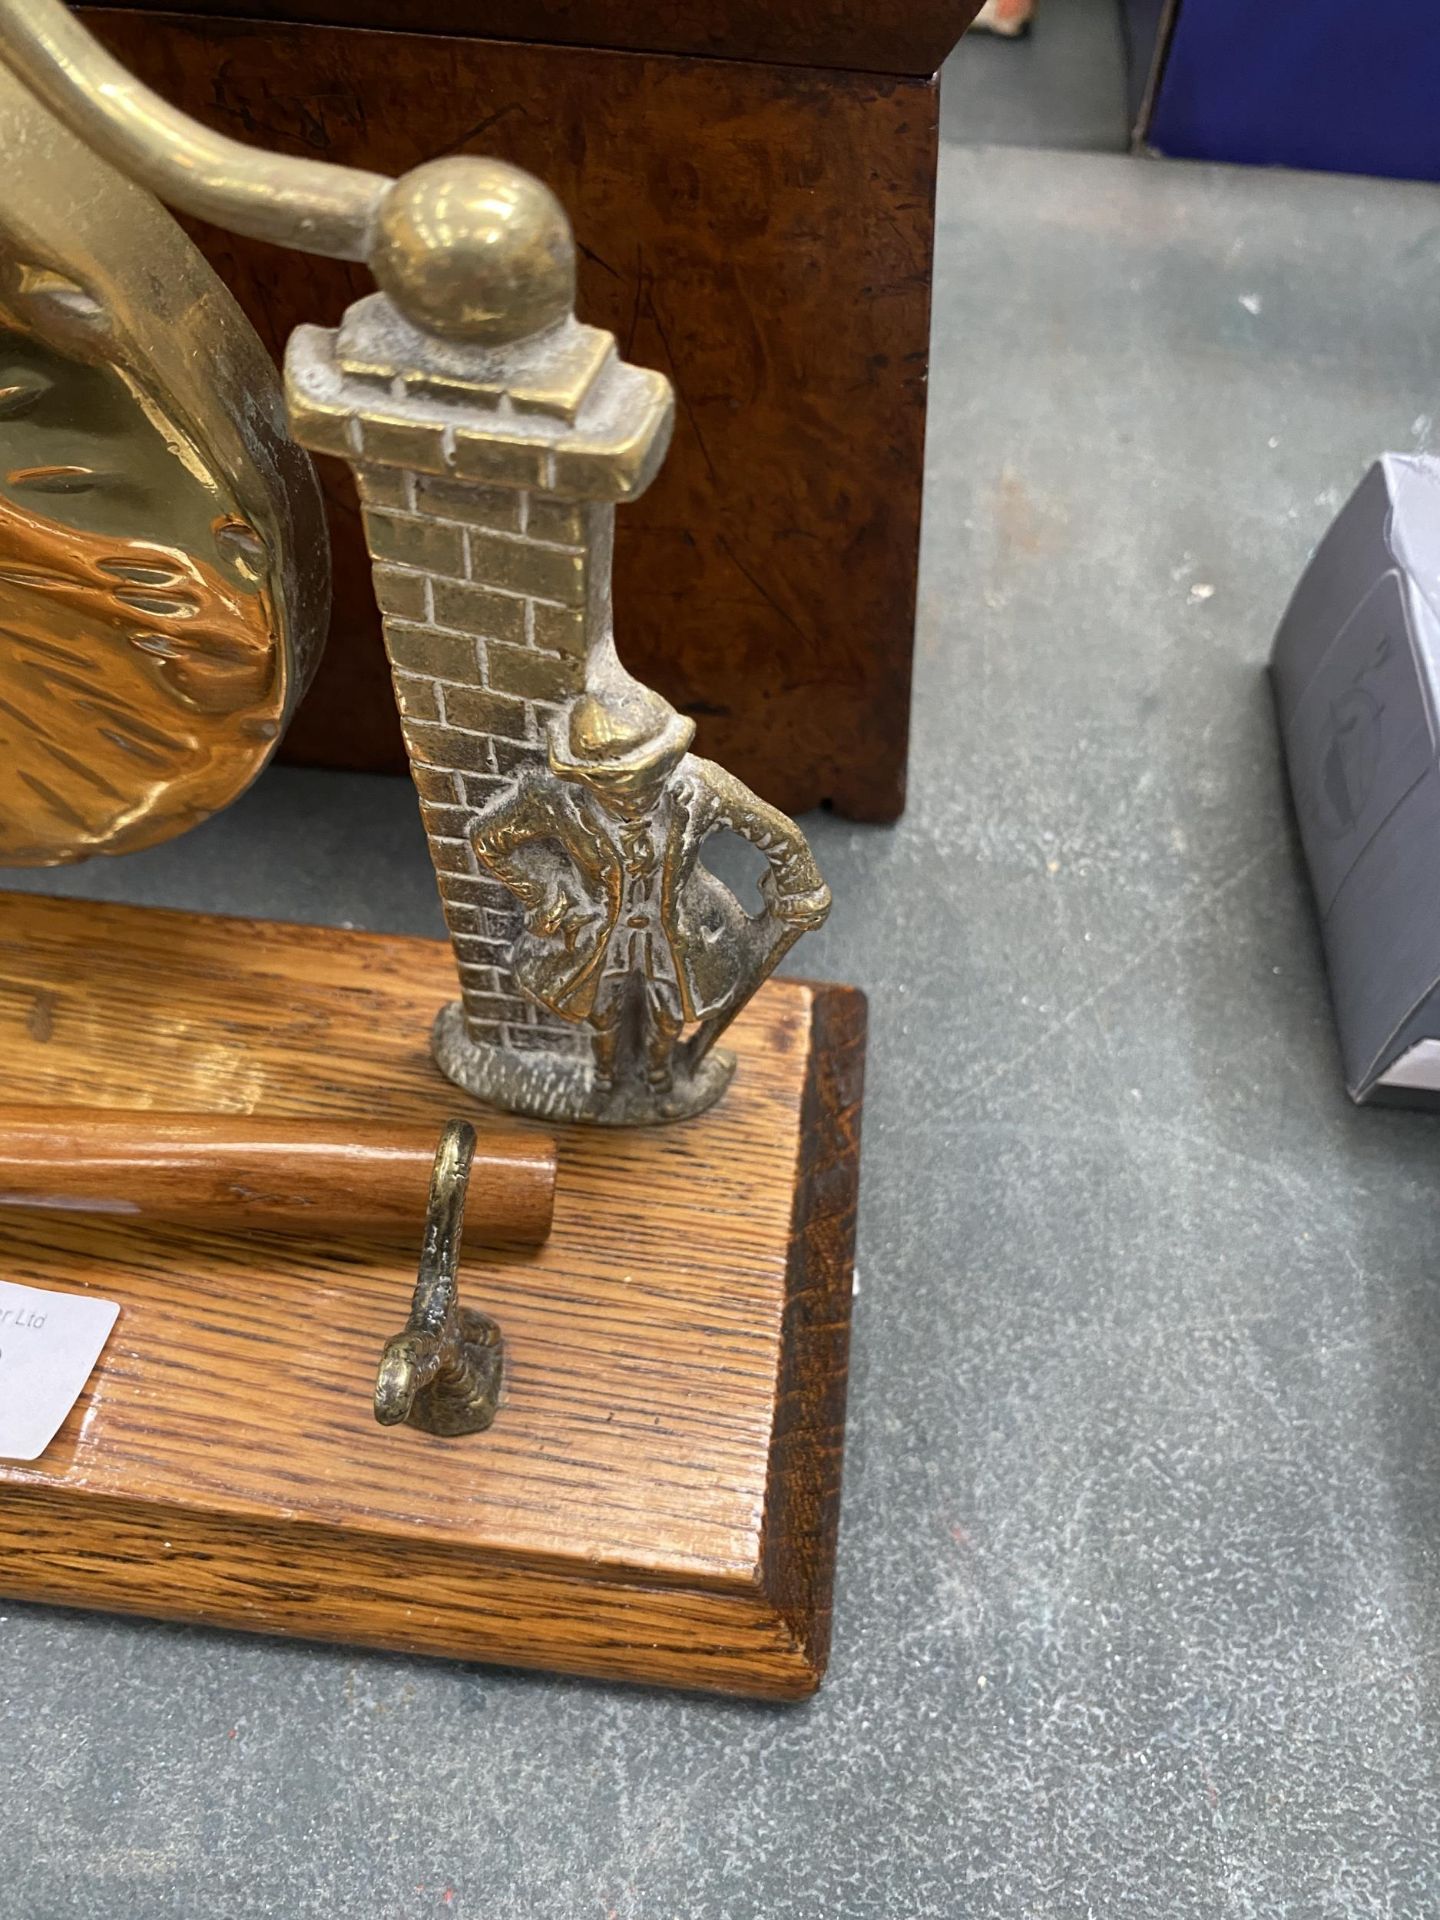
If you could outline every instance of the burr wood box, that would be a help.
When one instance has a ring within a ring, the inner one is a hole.
[[[902,11],[847,0],[707,0],[707,5],[605,0],[196,0],[171,14],[119,7],[82,10],[99,37],[170,101],[231,136],[284,152],[398,173],[434,156],[479,151],[517,162],[548,181],[572,213],[580,252],[580,317],[615,332],[624,360],[668,374],[679,397],[673,451],[656,485],[621,519],[615,560],[626,666],[699,722],[698,746],[788,813],[827,802],[856,819],[893,819],[903,804],[921,490],[938,100],[933,74],[977,8],[975,0],[925,0]],[[336,563],[333,641],[284,751],[308,763],[402,770],[404,761],[350,473],[332,459],[322,462]],[[276,357],[296,323],[334,324],[369,281],[348,264],[297,255],[187,222]]]
[[[376,1424],[370,1398],[381,1344],[402,1323],[416,1268],[392,1243],[343,1243],[70,1214],[7,1212],[0,1227],[8,1279],[119,1302],[120,1316],[96,1371],[56,1438],[35,1463],[0,1462],[0,1592],[17,1598],[780,1699],[812,1692],[826,1664],[837,1517],[853,1251],[865,1003],[855,990],[771,980],[731,1029],[740,1066],[724,1101],[698,1118],[660,1129],[561,1128],[554,1233],[534,1252],[467,1254],[460,1293],[504,1329],[507,1385],[493,1428],[457,1439]],[[395,1124],[432,1126],[477,1108],[442,1077],[425,1044],[430,1018],[455,987],[451,950],[443,943],[9,895],[0,900],[0,1017],[10,1101],[346,1119],[382,1107]]]

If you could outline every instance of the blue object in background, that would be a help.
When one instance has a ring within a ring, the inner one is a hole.
[[[1173,156],[1440,181],[1440,0],[1192,0],[1177,0],[1157,96],[1143,138],[1153,150]]]

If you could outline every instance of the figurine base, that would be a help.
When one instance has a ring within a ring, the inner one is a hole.
[[[674,1085],[662,1091],[633,1085],[597,1090],[593,1067],[587,1062],[511,1051],[472,1039],[467,1031],[460,1001],[442,1007],[432,1030],[432,1053],[446,1077],[479,1099],[513,1113],[551,1122],[582,1122],[593,1125],[644,1126],[692,1118],[713,1106],[729,1086],[737,1065],[733,1053],[716,1048],[693,1075],[677,1074]]]
[[[74,1410],[40,1461],[0,1464],[0,1594],[421,1653],[780,1699],[813,1692],[827,1660],[850,1304],[865,1003],[853,989],[771,980],[730,1030],[739,1067],[727,1098],[686,1125],[645,1130],[562,1127],[555,1232],[533,1256],[466,1251],[461,1295],[503,1328],[506,1386],[491,1430],[454,1439],[376,1423],[371,1405],[378,1354],[407,1312],[416,1265],[391,1249],[16,1213],[0,1222],[7,1278],[120,1302],[116,1331]],[[0,895],[0,1024],[9,1100],[344,1116],[377,1111],[439,1126],[465,1103],[428,1058],[424,1033],[455,978],[445,943]]]
[[[503,1332],[491,1316],[460,1306],[458,1312],[462,1364],[457,1378],[439,1379],[418,1389],[409,1412],[397,1418],[396,1410],[383,1402],[378,1385],[374,1403],[377,1420],[386,1425],[409,1424],[429,1433],[450,1437],[486,1432],[497,1416],[504,1385]]]

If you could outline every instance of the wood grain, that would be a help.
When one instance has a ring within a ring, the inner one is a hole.
[[[170,9],[179,13],[504,39],[920,76],[934,74],[978,11],[982,0],[904,0],[904,4],[877,4],[877,0],[182,0]]]
[[[580,315],[615,332],[625,358],[666,372],[679,396],[675,440],[657,483],[617,517],[617,628],[625,664],[699,722],[699,747],[791,814],[826,802],[857,819],[893,819],[903,806],[921,500],[938,96],[928,80],[404,33],[99,11],[83,15],[124,62],[174,104],[230,135],[276,149],[397,174],[439,153],[494,153],[545,177],[571,211],[580,248]],[[331,647],[283,751],[313,764],[399,769],[404,763],[351,478],[337,463],[323,462],[337,586]],[[200,244],[276,356],[298,322],[334,323],[370,283],[362,268],[278,250],[191,223]]]
[[[59,1104],[36,1108],[0,1106],[0,1207],[109,1215],[137,1224],[169,1223],[208,1229],[300,1233],[320,1241],[372,1238],[395,1239],[418,1255],[439,1131],[360,1119],[331,1123],[258,1116],[86,1109]],[[466,1244],[530,1246],[545,1240],[552,1223],[556,1168],[554,1140],[534,1128],[483,1128],[471,1165],[465,1216]]]
[[[415,1269],[378,1248],[322,1254],[299,1241],[34,1215],[0,1220],[7,1276],[28,1284],[97,1292],[122,1304],[115,1333],[81,1401],[39,1463],[0,1465],[0,1589],[12,1595],[532,1666],[790,1699],[814,1690],[826,1662],[853,1246],[864,1001],[854,990],[771,981],[733,1029],[741,1068],[721,1106],[691,1123],[639,1133],[562,1129],[554,1234],[539,1251],[466,1260],[461,1296],[500,1319],[508,1350],[507,1395],[491,1433],[461,1442],[375,1425],[368,1403],[380,1344],[403,1323]],[[382,1111],[393,1124],[434,1125],[464,1102],[428,1060],[428,1022],[455,985],[447,948],[438,943],[0,895],[0,1021],[7,1098],[34,1102],[77,1097],[274,1116]]]

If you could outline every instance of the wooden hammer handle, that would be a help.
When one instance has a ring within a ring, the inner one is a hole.
[[[304,1233],[309,1238],[402,1237],[418,1245],[441,1126],[122,1110],[0,1107],[0,1207],[70,1211],[147,1222]],[[556,1173],[555,1141],[539,1131],[500,1129],[480,1133],[470,1178],[465,1230],[470,1243],[529,1246],[541,1243],[550,1232]]]

